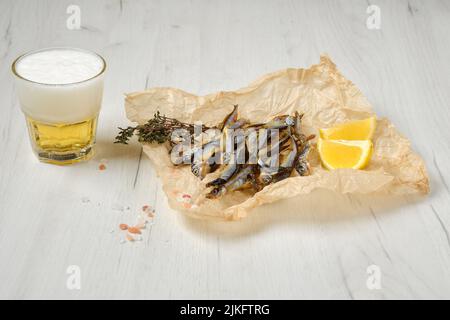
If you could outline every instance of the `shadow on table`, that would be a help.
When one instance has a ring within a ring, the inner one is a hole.
[[[136,142],[131,142],[127,145],[121,144],[115,144],[113,139],[108,140],[102,138],[98,138],[96,142],[95,149],[95,154],[94,159],[98,160],[105,159],[112,160],[129,158],[136,159],[136,155],[139,155],[140,151],[142,148],[140,144]]]
[[[377,219],[378,216],[391,214],[401,209],[407,208],[423,201],[426,197],[422,196],[393,196],[371,195],[343,195],[324,189],[320,189],[306,195],[302,195],[292,198],[261,206],[251,211],[248,217],[238,221],[227,222],[209,221],[204,221],[183,216],[182,221],[187,228],[197,233],[229,238],[249,236],[269,228],[285,225],[322,225],[337,224],[351,220],[356,222],[366,219]],[[113,140],[105,140],[100,138],[97,142],[95,159],[124,159],[135,160],[141,151],[141,144],[133,142],[129,145],[113,144]],[[432,194],[427,196],[430,202],[438,193],[441,186],[430,172],[430,180],[432,187]]]
[[[337,194],[328,190],[317,190],[311,194],[299,196],[259,207],[252,211],[247,218],[238,221],[226,222],[204,221],[188,218],[183,218],[185,225],[194,232],[218,235],[225,237],[240,237],[255,234],[273,226],[288,225],[299,225],[336,224],[351,220],[356,221],[369,218],[375,219],[379,216],[393,213],[397,209],[411,206],[423,200],[424,196],[396,196],[368,195],[347,195]]]

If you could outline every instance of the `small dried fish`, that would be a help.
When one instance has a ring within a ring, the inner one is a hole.
[[[198,149],[194,152],[193,159],[191,166],[191,170],[193,174],[201,179],[203,179],[208,173],[213,172],[216,167],[216,163],[215,163],[213,158],[216,153],[220,150],[220,140],[215,140],[208,143],[203,147]]]
[[[262,167],[271,167],[278,166],[279,152],[283,150],[286,147],[285,142],[289,140],[289,135],[284,133],[277,139],[279,140],[272,141],[273,136],[272,135],[270,143],[266,140],[260,139],[260,148],[258,152],[258,164]]]
[[[281,129],[286,128],[295,124],[295,119],[291,116],[287,115],[283,115],[281,116],[277,116],[273,118],[273,119],[266,123],[261,123],[257,124],[249,125],[249,127],[258,128],[262,128]]]
[[[302,151],[299,154],[295,165],[295,169],[300,176],[305,176],[310,174],[310,167],[309,163],[307,159],[311,148],[311,146],[309,142],[307,142],[304,146]]]
[[[278,182],[291,176],[295,169],[301,177],[310,174],[308,159],[309,152],[311,148],[310,141],[315,135],[307,136],[302,132],[302,122],[303,114],[296,112],[292,115],[284,115],[276,116],[266,123],[250,124],[248,120],[239,117],[239,109],[236,104],[233,109],[215,130],[219,130],[217,136],[209,139],[201,147],[193,148],[181,156],[182,163],[191,162],[192,173],[201,179],[218,169],[220,170],[216,178],[205,185],[213,189],[205,196],[210,199],[216,199],[227,193],[245,188],[252,188],[257,192],[269,184]]]
[[[238,136],[237,139],[237,143],[238,149],[232,152],[230,158],[225,162],[227,162],[223,167],[221,174],[218,178],[206,184],[206,187],[217,186],[221,185],[227,182],[240,168],[242,164],[242,160],[245,160],[245,136]]]
[[[255,170],[255,165],[247,165],[240,171],[230,180],[224,184],[214,188],[211,192],[205,196],[210,199],[214,199],[224,195],[226,193],[232,191],[238,190],[244,188],[248,185],[250,185],[249,179],[255,178],[253,174]]]
[[[225,128],[230,127],[230,125],[237,121],[238,117],[238,105],[234,105],[233,111],[225,117],[225,118],[219,127],[219,129],[223,131]]]
[[[301,121],[304,115],[302,114],[300,114],[296,111],[294,115],[295,122],[294,127],[293,134],[297,141],[300,145],[301,147],[306,141],[306,137],[303,133],[301,127]]]
[[[260,165],[260,174],[257,180],[257,189],[259,190],[268,184],[277,182],[287,178],[291,175],[298,153],[297,143],[293,137],[289,128],[288,129],[289,139],[290,143],[286,146],[283,149],[279,155],[273,155],[283,159],[279,166],[273,167],[267,166],[266,164]]]

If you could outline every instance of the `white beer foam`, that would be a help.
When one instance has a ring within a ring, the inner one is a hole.
[[[16,73],[21,77],[16,77],[16,87],[23,112],[33,119],[48,123],[74,123],[84,121],[97,116],[100,111],[102,101],[103,83],[104,74],[99,74],[103,71],[104,65],[102,58],[93,53],[81,50],[66,48],[50,48],[23,56],[16,62],[15,67]]]
[[[94,77],[102,71],[103,65],[102,59],[93,53],[77,50],[55,48],[26,55],[20,59],[16,65],[16,72],[22,77],[28,80],[44,84],[69,84],[84,81]]]

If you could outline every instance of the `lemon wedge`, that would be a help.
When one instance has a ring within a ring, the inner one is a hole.
[[[318,149],[323,166],[331,170],[341,168],[363,169],[369,162],[371,157],[373,146],[372,142],[369,140],[325,140],[319,137],[318,144]]]
[[[376,126],[376,117],[372,117],[362,120],[351,121],[331,128],[320,129],[320,136],[322,139],[333,140],[367,140],[372,139]]]

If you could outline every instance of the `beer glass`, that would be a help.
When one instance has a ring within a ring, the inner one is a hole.
[[[62,165],[74,163],[90,159],[93,153],[98,118],[102,101],[104,73],[106,68],[105,60],[99,55],[86,50],[73,48],[49,48],[28,53],[17,58],[12,65],[16,89],[21,107],[25,116],[32,148],[39,160],[43,162]]]

